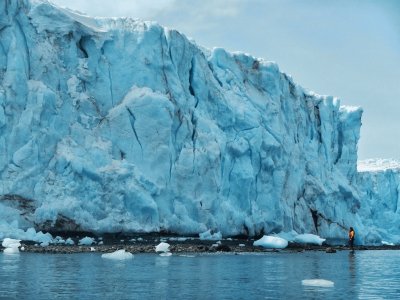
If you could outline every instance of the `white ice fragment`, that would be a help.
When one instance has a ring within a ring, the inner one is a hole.
[[[23,246],[19,249],[21,249],[21,251],[25,251],[25,247]]]
[[[302,280],[302,285],[306,286],[321,287],[332,287],[334,286],[334,282],[328,280],[322,279],[305,279],[307,280]]]
[[[298,243],[305,244],[313,244],[322,245],[322,243],[327,239],[323,239],[316,235],[310,234],[300,234],[295,237],[294,241]]]
[[[162,252],[164,253],[160,253],[159,255],[165,257],[171,256],[173,254],[170,252]]]
[[[8,238],[4,238],[3,243],[2,241],[2,246],[6,248],[17,248],[21,246],[20,242],[21,240],[14,239]]]
[[[253,245],[256,246],[260,246],[265,248],[282,249],[287,247],[288,245],[288,241],[282,238],[273,236],[265,236],[265,234],[262,238],[256,241],[254,241]]]
[[[103,245],[104,243],[105,242],[101,241],[97,244],[99,245]]]
[[[93,252],[95,251],[95,248],[94,247],[90,247],[90,251]]]
[[[144,239],[140,237],[136,240],[139,241],[144,241]]]
[[[88,246],[93,244],[94,243],[94,239],[89,237],[85,237],[80,240],[79,241],[79,245],[88,245]]]
[[[49,246],[49,242],[44,242],[40,243],[41,248],[42,247],[46,247]]]
[[[158,252],[169,252],[169,249],[170,245],[168,243],[162,242],[156,246],[155,251]]]
[[[123,248],[122,250],[118,250],[114,252],[110,253],[102,254],[101,257],[106,259],[119,260],[125,260],[132,259],[134,255],[129,252],[126,252]]]
[[[237,246],[241,247],[245,247],[245,244],[240,244]]]
[[[390,246],[394,246],[395,244],[390,242],[384,241],[383,240],[381,241],[382,245]]]

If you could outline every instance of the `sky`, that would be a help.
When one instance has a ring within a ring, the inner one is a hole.
[[[201,45],[208,48],[222,47],[232,51],[241,51],[268,60],[277,62],[282,71],[291,75],[296,83],[319,94],[337,96],[343,105],[361,106],[364,110],[358,153],[359,159],[378,158],[392,158],[400,161],[400,78],[400,0],[338,0],[332,1],[310,0],[109,0],[50,0],[56,4],[80,11],[92,16],[129,17],[155,21],[164,26],[178,30]]]

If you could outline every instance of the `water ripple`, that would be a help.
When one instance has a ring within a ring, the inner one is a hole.
[[[183,256],[162,257],[148,254],[136,255],[133,260],[120,262],[102,260],[100,254],[92,253],[64,255],[23,253],[14,257],[0,254],[0,298],[45,299],[184,299],[296,299],[300,298],[311,299],[397,299],[400,294],[400,253],[396,251],[365,251],[351,254],[345,250],[334,254],[327,254],[323,252],[288,253],[267,253],[260,255],[198,255],[189,259]],[[323,279],[335,282],[333,288],[302,286],[302,279]]]

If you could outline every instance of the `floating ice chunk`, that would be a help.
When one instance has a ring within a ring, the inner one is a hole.
[[[240,244],[237,246],[241,247],[245,247],[245,244]]]
[[[102,254],[101,257],[105,259],[120,260],[125,260],[132,259],[134,255],[129,252],[126,252],[123,248],[122,250],[118,250],[114,252],[110,253]]]
[[[86,237],[80,240],[79,241],[79,245],[88,245],[88,246],[93,244],[94,243],[94,239],[89,237]]]
[[[207,231],[199,234],[200,241],[201,240],[221,240],[222,238],[222,234],[219,232],[212,234],[210,229]]]
[[[328,280],[322,279],[305,279],[307,280],[302,280],[302,285],[306,286],[323,287],[332,287],[334,286],[334,282]]]
[[[310,234],[300,234],[295,237],[294,241],[298,243],[305,244],[313,244],[322,245],[322,243],[327,239],[323,239],[316,235]]]
[[[172,255],[172,253],[170,252],[164,252],[159,254],[161,255],[159,256],[167,257]]]
[[[40,243],[41,248],[42,247],[46,247],[49,246],[49,242],[44,242]]]
[[[103,245],[104,243],[105,242],[101,241],[97,244],[99,245]]]
[[[95,251],[95,248],[94,247],[90,247],[90,251],[93,252]]]
[[[162,242],[156,246],[155,251],[158,252],[169,252],[169,249],[170,245],[168,243]]]
[[[2,246],[6,248],[17,248],[21,246],[20,241],[22,240],[13,239],[9,238],[5,238],[2,243]]]
[[[25,247],[22,246],[20,249],[22,250],[20,251],[25,251]]]
[[[274,236],[265,236],[265,235],[260,239],[258,240],[253,243],[254,246],[261,246],[265,248],[269,248],[280,249],[286,248],[288,245],[288,241],[282,238]]]

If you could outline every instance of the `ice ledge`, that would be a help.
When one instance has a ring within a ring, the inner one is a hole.
[[[361,160],[357,162],[357,168],[358,172],[376,172],[390,170],[396,170],[400,171],[400,162],[393,159],[368,159],[366,160]]]

